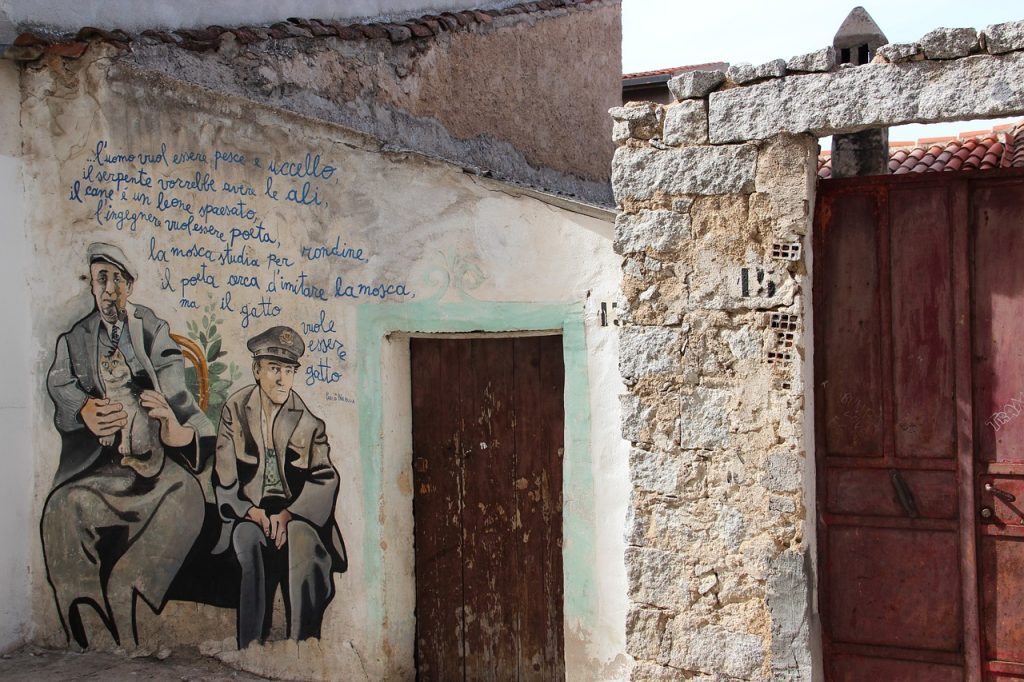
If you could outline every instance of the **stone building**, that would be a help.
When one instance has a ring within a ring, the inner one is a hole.
[[[626,531],[630,602],[627,636],[635,680],[988,679],[1021,671],[1018,628],[1005,606],[1019,595],[1017,425],[1020,364],[1013,340],[1022,300],[1015,272],[1020,259],[1021,172],[994,156],[987,171],[849,177],[888,171],[881,141],[888,126],[1024,114],[1024,22],[973,29],[936,29],[912,44],[881,44],[870,63],[836,65],[835,48],[767,64],[682,74],[668,81],[674,100],[668,105],[633,103],[615,110],[613,182],[618,208],[615,248],[624,257],[619,367],[629,390],[622,400],[623,434],[632,444],[629,467],[634,492]],[[819,137],[872,137],[872,145],[839,146],[845,178],[817,182]]]

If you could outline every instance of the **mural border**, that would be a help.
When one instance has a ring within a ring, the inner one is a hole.
[[[388,333],[455,333],[556,332],[562,333],[565,374],[564,397],[565,422],[563,472],[563,550],[564,616],[567,634],[580,622],[595,622],[597,616],[595,527],[589,380],[583,303],[559,304],[500,303],[489,302],[366,304],[357,307],[357,320],[359,448],[362,479],[362,504],[365,532],[361,559],[370,596],[367,629],[369,643],[378,649],[383,641],[384,605],[382,527],[379,511],[383,494],[384,412],[383,343]]]

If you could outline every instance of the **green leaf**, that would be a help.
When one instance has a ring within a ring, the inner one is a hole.
[[[217,335],[217,328],[216,324],[211,324],[211,325],[208,331],[208,335],[211,340],[215,338]]]
[[[206,336],[203,332],[199,332],[199,340],[202,346],[205,348],[207,344],[207,340]]]
[[[219,375],[223,373],[227,368],[226,364],[220,361],[211,363],[209,367],[209,371],[211,375]]]
[[[227,355],[227,351],[221,350],[217,355],[216,357],[218,358],[223,357]]]
[[[210,324],[208,315],[204,315],[202,319],[202,325],[204,329],[208,328]]]
[[[221,379],[211,382],[211,391],[224,395],[231,385],[231,382]]]
[[[207,352],[207,360],[211,362],[217,358],[221,352],[222,342],[220,338],[213,340]]]

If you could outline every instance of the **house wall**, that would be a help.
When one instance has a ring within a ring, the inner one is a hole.
[[[20,104],[18,93],[18,70],[13,64],[0,62],[0,91],[13,94],[0,102],[0,202],[4,207],[4,229],[7,260],[1,276],[3,289],[9,293],[0,300],[0,313],[6,321],[5,360],[0,367],[0,382],[7,388],[0,404],[0,431],[4,434],[10,456],[6,458],[4,474],[0,479],[0,499],[5,500],[5,512],[0,518],[0,535],[4,540],[4,550],[0,555],[0,651],[8,650],[23,642],[31,633],[31,618],[29,580],[30,546],[35,534],[29,512],[33,475],[32,450],[31,430],[26,428],[32,413],[32,369],[36,352],[30,336],[29,301],[22,288],[30,272],[30,258],[24,223],[25,207],[22,179]]]
[[[3,10],[11,23],[49,26],[57,29],[75,31],[84,26],[99,26],[133,31],[154,28],[187,28],[223,25],[273,23],[297,16],[336,19],[389,16],[403,17],[455,9],[475,9],[483,7],[500,7],[513,3],[508,1],[446,0],[442,3],[422,0],[352,0],[343,4],[326,0],[230,3],[189,2],[169,3],[89,0],[71,5],[54,0],[36,2],[29,0],[9,0]]]
[[[337,595],[326,610],[321,638],[298,644],[278,640],[237,652],[234,610],[171,600],[158,616],[140,603],[137,623],[142,648],[192,646],[240,667],[281,678],[402,679],[413,676],[414,617],[407,346],[402,334],[441,331],[564,331],[566,340],[568,449],[564,514],[567,671],[576,679],[626,679],[631,665],[625,649],[626,580],[621,532],[628,496],[624,443],[616,436],[618,379],[615,327],[600,325],[600,304],[616,298],[618,257],[611,251],[611,220],[584,207],[577,211],[415,154],[381,150],[379,143],[342,128],[184,83],[116,59],[116,51],[95,44],[82,60],[51,60],[23,71],[27,219],[33,255],[28,268],[32,342],[44,349],[31,360],[31,459],[36,475],[32,493],[33,597],[38,643],[65,645],[35,531],[61,451],[45,381],[57,337],[94,306],[87,284],[86,246],[102,240],[119,246],[140,271],[129,300],[151,307],[175,332],[190,335],[209,348],[217,336],[225,355],[214,368],[213,403],[252,382],[247,340],[272,325],[290,325],[304,337],[308,347],[294,390],[323,422],[341,484],[334,515],[349,548],[350,570],[333,578]],[[112,646],[97,619],[90,620],[93,646]],[[283,638],[283,615],[278,602],[271,639]],[[206,205],[229,206],[228,215],[209,214]],[[8,531],[24,538],[25,526]]]
[[[175,78],[349,127],[382,140],[392,149],[416,151],[457,163],[476,173],[568,195],[604,206],[612,205],[609,172],[612,149],[607,109],[620,104],[621,40],[620,4],[618,0],[559,0],[540,7],[524,3],[488,14],[467,12],[424,23],[373,23],[376,32],[368,36],[340,22],[329,27],[287,24],[288,30],[274,29],[275,37],[251,30],[258,18],[240,15],[231,23],[194,33],[133,36],[124,58]],[[299,16],[316,18],[305,9]]]
[[[619,365],[628,390],[622,401],[622,433],[632,444],[630,471],[633,487],[627,532],[626,562],[629,579],[628,651],[635,657],[634,680],[704,679],[809,680],[822,676],[815,585],[813,388],[809,251],[818,137],[910,123],[1024,114],[1024,21],[988,27],[984,32],[938,29],[914,44],[885,46],[874,64],[838,69],[829,49],[782,63],[682,75],[669,82],[676,101],[668,106],[637,103],[612,111],[618,148],[613,164],[613,185],[619,209],[614,248],[624,256]]]

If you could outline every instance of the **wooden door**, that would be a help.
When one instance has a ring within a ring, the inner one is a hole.
[[[1024,446],[1024,375],[1024,301],[1024,176],[1017,172],[842,179],[819,183],[814,251],[815,357],[819,564],[819,595],[827,680],[995,680],[1024,678],[1024,625],[1018,616],[1024,604],[1024,501]]]
[[[562,510],[563,400],[564,373],[561,336],[453,339],[416,338],[411,340],[416,600],[416,663],[419,680],[551,680],[564,678],[563,633]]]

